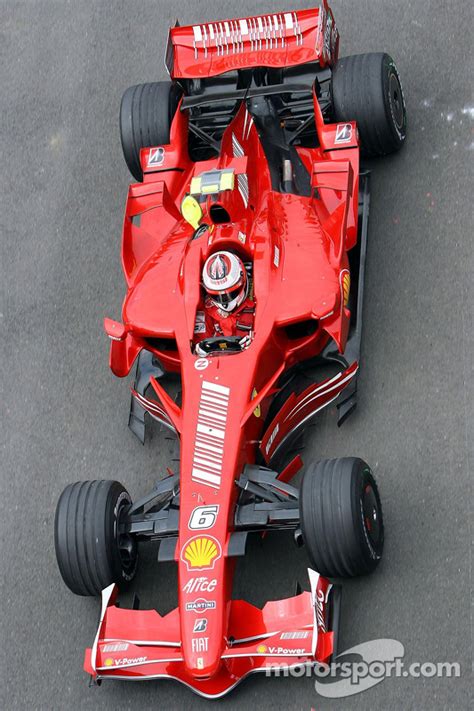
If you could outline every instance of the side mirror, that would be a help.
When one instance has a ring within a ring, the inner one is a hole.
[[[126,335],[126,330],[123,324],[108,318],[104,318],[104,329],[107,335],[111,340],[118,341],[123,341]]]

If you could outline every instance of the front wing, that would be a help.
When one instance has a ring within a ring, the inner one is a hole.
[[[84,668],[97,682],[104,679],[139,680],[166,678],[181,682],[203,697],[216,698],[223,696],[250,674],[258,672],[270,673],[294,667],[311,666],[318,662],[325,662],[336,653],[337,632],[339,623],[340,589],[314,571],[308,570],[312,592],[303,592],[291,598],[269,602],[261,609],[243,600],[232,600],[230,610],[227,643],[222,652],[222,664],[216,675],[207,679],[194,678],[186,670],[181,651],[178,608],[163,616],[154,610],[131,610],[116,607],[117,589],[114,584],[103,590],[100,622],[93,646],[86,650]],[[206,599],[196,600],[196,609],[188,612],[195,617],[195,629],[205,625]]]

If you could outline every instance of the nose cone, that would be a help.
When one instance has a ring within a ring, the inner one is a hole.
[[[221,663],[221,656],[225,646],[224,629],[224,613],[226,606],[217,578],[211,579],[207,576],[203,575],[198,577],[189,578],[184,588],[181,622],[182,646],[183,659],[188,673],[195,678],[201,679],[213,677],[219,670]],[[186,590],[193,590],[188,595]]]
[[[221,656],[225,645],[227,608],[226,589],[226,572],[225,559],[222,554],[222,546],[217,537],[206,533],[204,528],[202,533],[191,537],[182,548],[180,555],[179,569],[180,591],[180,610],[182,649],[184,663],[189,674],[198,679],[213,677],[218,671],[221,664]],[[192,526],[204,526],[212,523],[215,518],[213,533],[217,533],[218,523],[217,515],[218,507],[210,504],[195,508],[189,520]]]

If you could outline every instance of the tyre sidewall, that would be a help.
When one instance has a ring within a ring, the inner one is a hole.
[[[407,127],[407,116],[405,99],[402,85],[399,73],[394,60],[387,54],[385,53],[382,68],[382,78],[384,101],[387,119],[387,124],[390,128],[394,140],[398,146],[402,145],[406,137]],[[398,81],[403,109],[403,122],[401,128],[398,127],[395,115],[392,97],[390,90],[390,79],[393,74]]]
[[[354,531],[357,537],[358,547],[367,566],[369,572],[375,567],[382,558],[384,539],[383,519],[381,522],[381,536],[378,546],[373,545],[369,538],[364,520],[362,496],[366,486],[370,484],[374,492],[378,507],[379,515],[381,515],[381,502],[380,497],[376,483],[371,471],[367,464],[359,459],[359,467],[356,476],[353,477],[352,484],[352,512],[354,524]]]

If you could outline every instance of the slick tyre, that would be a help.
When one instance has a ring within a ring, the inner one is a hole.
[[[342,458],[333,460],[323,460],[312,465],[305,471],[300,492],[300,519],[303,538],[310,559],[316,571],[327,577],[350,577],[367,574],[374,570],[382,558],[384,539],[384,529],[381,503],[376,483],[368,465],[358,458]]]
[[[85,596],[98,596],[104,588],[113,583],[119,584],[130,581],[135,575],[138,559],[136,541],[128,535],[119,535],[118,524],[124,509],[131,503],[130,496],[121,484],[115,481],[90,481],[73,483],[65,488],[58,501],[55,518],[55,550],[60,573],[65,583],[74,594]]]
[[[338,60],[332,76],[332,95],[335,118],[337,122],[345,122],[356,121],[360,137],[362,153],[368,157],[381,156],[400,150],[405,140],[407,128],[406,106],[402,86],[397,68],[392,58],[386,53],[371,53],[344,57]]]
[[[142,148],[165,145],[170,143],[170,128],[182,92],[176,84],[168,81],[139,84],[127,89],[122,98],[120,110],[120,132],[124,158],[131,174],[138,181],[144,180],[140,161],[140,152]]]

